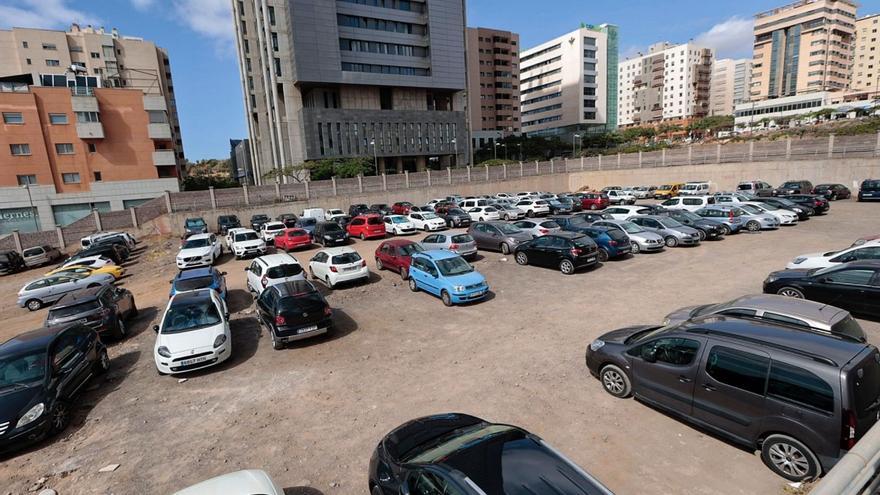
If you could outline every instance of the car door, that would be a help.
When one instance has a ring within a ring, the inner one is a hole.
[[[260,286],[260,279],[262,275],[262,266],[257,260],[253,260],[247,271],[247,280],[248,284],[254,291],[258,291]]]
[[[267,329],[271,329],[274,323],[275,317],[275,306],[277,299],[276,289],[274,287],[270,287],[262,293],[257,300],[257,309],[261,323],[266,326]]]
[[[711,342],[704,354],[701,371],[697,376],[694,391],[693,417],[711,427],[721,434],[745,444],[753,444],[756,437],[761,433],[762,419],[765,415],[765,394],[770,358],[767,353],[731,343]]]
[[[441,291],[441,281],[439,271],[434,262],[425,258],[419,258],[422,274],[422,278],[421,282],[422,288],[431,293],[439,296]]]
[[[552,251],[553,237],[546,236],[542,236],[530,242],[526,253],[529,263],[538,266],[551,266],[556,265],[552,262],[555,257]]]
[[[401,488],[400,493],[405,493],[409,495],[464,495],[472,491],[467,491],[456,484],[456,482],[447,476],[438,472],[433,472],[425,470],[411,471],[407,476],[404,482],[405,486]]]
[[[328,254],[324,252],[318,252],[310,261],[310,267],[313,273],[314,277],[319,279],[324,280],[327,274],[327,262],[329,258]]]
[[[813,276],[811,282],[804,287],[805,296],[809,299],[840,307],[855,313],[867,312],[878,303],[871,297],[877,295],[873,283],[878,272],[872,269],[863,267],[853,267],[838,270],[818,276]]]
[[[49,277],[47,280],[49,297],[45,300],[57,301],[65,294],[79,288],[79,284],[78,279],[76,279],[60,275],[59,276]]]
[[[484,249],[487,243],[487,239],[486,224],[482,223],[477,223],[479,224],[475,224],[471,230],[472,237],[474,238],[477,245],[478,249]]]
[[[50,364],[52,372],[52,380],[57,383],[56,387],[58,397],[65,400],[72,398],[80,388],[87,377],[88,363],[82,346],[83,336],[78,331],[81,327],[73,327],[64,331],[55,339],[50,351]]]
[[[634,347],[627,351],[633,362],[633,392],[639,397],[681,414],[690,415],[693,409],[694,384],[699,371],[702,353],[705,347],[705,339],[694,337],[684,338],[673,337],[656,339]]]
[[[116,287],[112,287],[109,291],[111,299],[116,308],[117,311],[120,316],[126,316],[131,312],[132,308],[133,297],[129,297],[129,294],[123,289]]]

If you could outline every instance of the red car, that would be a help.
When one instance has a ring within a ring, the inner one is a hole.
[[[385,238],[386,232],[382,217],[377,214],[367,214],[354,217],[347,226],[347,231],[351,237],[358,237],[362,240],[370,238]]]
[[[306,230],[299,228],[286,228],[275,237],[274,246],[275,244],[276,249],[282,249],[288,251],[303,247],[308,247],[312,245],[312,240],[310,235]]]
[[[413,241],[401,239],[391,239],[380,244],[375,253],[376,261],[376,266],[378,270],[386,269],[398,272],[403,280],[408,279],[408,273],[411,261],[411,257],[413,253],[425,251],[421,245]]]
[[[582,208],[589,210],[593,210],[604,209],[610,205],[610,199],[606,194],[595,192],[589,192],[580,194]]]
[[[399,215],[408,215],[413,205],[412,203],[408,202],[397,202],[392,205],[391,210],[392,214]]]

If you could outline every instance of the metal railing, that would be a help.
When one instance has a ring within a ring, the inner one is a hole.
[[[878,469],[880,469],[880,423],[876,423],[859,441],[825,476],[811,491],[809,495],[867,495],[877,493],[880,488],[880,478],[878,478]]]

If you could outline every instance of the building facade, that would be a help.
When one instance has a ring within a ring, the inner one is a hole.
[[[575,134],[610,131],[617,127],[618,101],[618,29],[615,25],[603,24],[599,26],[584,25],[577,30],[523,51],[520,60],[520,100],[522,131],[531,136],[558,136],[566,140]]]
[[[749,101],[749,86],[751,78],[752,61],[748,59],[721,59],[714,62],[712,72],[710,90],[709,115],[713,116],[722,115],[733,115],[736,105]]]
[[[377,173],[463,165],[468,155],[467,126],[463,93],[466,86],[464,0],[387,0],[380,2],[351,0],[238,0],[232,3],[255,180],[259,185],[268,171],[317,159],[358,156],[375,158]]]
[[[521,132],[519,78],[519,35],[511,32],[485,28],[467,28],[467,108],[473,149],[494,145],[498,139]]]
[[[253,169],[251,159],[250,144],[248,139],[242,139],[240,140],[230,140],[230,158],[229,162],[230,168],[230,177],[234,180],[243,185],[254,185]]]
[[[880,34],[878,30],[880,26],[880,14],[875,14],[856,20],[856,26],[852,81],[850,87],[852,91],[877,95],[880,90]]]
[[[712,50],[689,43],[678,45],[663,42],[650,46],[647,53],[619,63],[618,123],[620,127],[650,125],[663,122],[682,123],[707,116],[709,111],[711,73],[714,56]]]
[[[855,36],[856,4],[849,0],[802,0],[791,4],[756,15],[754,27],[754,51],[750,98],[755,101],[821,91],[844,91],[850,84]]]

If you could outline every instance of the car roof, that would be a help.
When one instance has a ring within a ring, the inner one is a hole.
[[[174,305],[180,303],[185,303],[205,301],[209,301],[213,304],[212,294],[214,293],[214,289],[205,288],[201,289],[198,289],[176,293],[172,298],[169,304]]]
[[[579,238],[586,237],[586,235],[582,233],[578,232],[562,231],[558,231],[545,235],[548,236],[553,236],[567,239],[572,240]]]
[[[208,239],[215,234],[209,233],[204,233],[200,234],[195,234],[188,237],[187,240],[191,240]]]
[[[315,286],[308,280],[292,280],[270,286],[277,289],[277,290],[282,297],[318,292]]]
[[[342,246],[344,247],[335,247],[322,249],[320,252],[324,252],[330,256],[334,256],[342,254],[357,253],[357,251],[350,247]]]
[[[270,477],[264,471],[251,469],[229,473],[203,481],[197,484],[176,492],[174,495],[210,495],[220,493],[257,493],[271,495],[280,494]]]
[[[105,285],[97,287],[88,287],[68,293],[63,296],[52,306],[52,309],[57,309],[75,305],[97,299],[100,292],[101,292],[110,286]]]
[[[768,294],[754,294],[740,297],[728,302],[727,306],[733,308],[753,308],[797,317],[825,324],[830,326],[846,317],[849,313],[842,309],[822,303],[806,300]]]
[[[260,256],[256,258],[256,260],[267,266],[276,266],[284,264],[299,264],[297,260],[292,256],[286,253],[279,253],[275,254],[272,254]]]
[[[63,324],[50,327],[44,327],[19,334],[1,344],[0,345],[0,354],[18,352],[47,347],[59,333],[77,324]]]
[[[413,256],[423,256],[435,261],[460,257],[457,253],[445,250],[429,250],[417,253],[414,253]]]
[[[214,268],[210,267],[199,267],[197,268],[192,268],[181,270],[175,278],[178,280],[185,280],[213,275]]]

